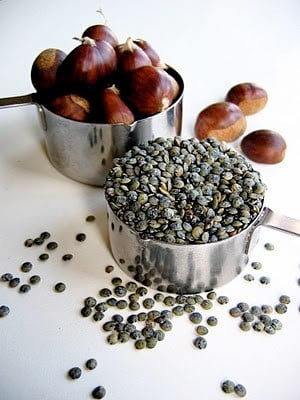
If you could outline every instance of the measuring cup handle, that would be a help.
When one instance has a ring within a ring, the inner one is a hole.
[[[35,98],[35,94],[33,93],[31,94],[23,95],[19,96],[4,98],[0,98],[0,107],[3,108],[18,106],[20,106],[34,104],[36,103]]]
[[[266,207],[265,206],[263,217],[262,215],[261,225],[275,229],[277,229],[295,235],[300,236],[300,220],[299,220],[282,215],[277,213]]]

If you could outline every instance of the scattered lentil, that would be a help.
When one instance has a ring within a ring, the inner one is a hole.
[[[81,369],[78,367],[72,367],[68,372],[69,377],[74,380],[77,379],[79,379],[82,373]]]
[[[275,329],[276,330],[281,330],[282,328],[282,322],[279,320],[275,318],[276,319],[272,319],[271,324]]]
[[[100,311],[96,311],[93,315],[94,322],[95,321],[99,321],[103,319],[105,315],[104,313]],[[88,314],[87,316],[89,316]]]
[[[55,291],[60,293],[65,291],[66,287],[65,283],[61,282],[57,282],[59,283],[56,283],[54,287]]]
[[[164,295],[161,293],[155,293],[154,296],[154,300],[158,302],[162,302],[164,299]]]
[[[202,317],[201,313],[197,312],[194,312],[189,315],[189,319],[192,323],[197,324],[198,324],[202,321]]]
[[[28,284],[22,284],[19,289],[20,292],[22,293],[26,293],[30,291],[31,290],[31,286]]]
[[[202,336],[207,334],[208,333],[208,329],[207,327],[203,325],[200,325],[196,327],[196,331],[198,335]]]
[[[173,307],[172,311],[174,315],[179,316],[183,315],[184,313],[184,307],[180,305],[176,305],[178,306]]]
[[[123,285],[122,284],[122,279],[119,277],[114,277],[113,279],[112,277],[111,283],[115,286]]]
[[[136,282],[131,281],[126,283],[126,288],[128,291],[129,292],[135,292],[137,290],[137,286],[138,287]]]
[[[250,308],[248,304],[244,302],[240,302],[237,304],[237,308],[238,308],[243,312],[245,312],[249,310]]]
[[[206,310],[208,310],[212,308],[213,306],[213,305],[212,301],[208,299],[204,299],[201,303],[201,307]],[[218,297],[218,303],[219,301],[220,297],[219,299]]]
[[[88,359],[85,364],[86,368],[90,370],[92,370],[96,368],[98,364],[96,359],[92,358],[90,359]]]
[[[117,285],[119,286],[115,286],[114,290],[114,294],[118,297],[122,297],[126,296],[127,292],[127,291],[126,287],[122,285]]]
[[[33,240],[34,244],[39,246],[43,244],[44,243],[44,239],[40,237],[38,237]]]
[[[39,255],[39,260],[41,261],[45,261],[49,259],[49,255],[47,253],[43,253]]]
[[[189,314],[194,312],[196,308],[195,307],[194,305],[184,304],[184,310],[186,313],[190,313]]]
[[[149,309],[153,308],[155,304],[155,303],[154,299],[150,298],[145,298],[142,303],[144,307],[144,308]]]
[[[76,241],[81,242],[85,241],[86,239],[86,234],[84,233],[78,233],[76,236]]]
[[[163,301],[164,304],[171,307],[172,306],[176,305],[175,304],[176,299],[174,297],[170,296],[166,296]]]
[[[241,316],[242,314],[242,310],[241,312],[240,308],[236,307],[232,307],[229,311],[229,313],[232,317],[236,318]]]
[[[201,336],[197,336],[194,340],[194,346],[198,348],[199,349],[205,349],[207,347],[207,343],[206,339]]]
[[[233,393],[234,391],[235,383],[233,381],[226,379],[228,380],[223,381],[221,385],[222,391],[225,393],[230,394],[228,393]]]
[[[95,221],[96,217],[94,215],[90,215],[86,217],[86,221],[88,222],[92,222]]]
[[[125,309],[128,305],[128,304],[126,300],[119,300],[118,302],[117,300],[116,307],[120,309]]]
[[[29,283],[31,284],[35,284],[39,283],[41,279],[39,275],[32,275],[29,279]]]
[[[99,295],[102,297],[108,297],[112,295],[112,291],[108,288],[103,288],[99,291]]]
[[[251,267],[256,270],[260,270],[262,267],[262,263],[257,261],[255,261],[251,263]]]
[[[95,298],[91,296],[88,297],[84,299],[84,304],[89,307],[95,307],[97,303],[97,302]]]
[[[207,294],[207,299],[213,300],[217,298],[217,296],[216,292],[212,291]]]
[[[264,248],[267,250],[271,251],[275,249],[275,246],[271,243],[268,242],[264,244]]]
[[[69,254],[65,254],[62,256],[62,260],[65,261],[70,261],[73,257],[73,255],[68,253]]]
[[[254,330],[258,332],[260,332],[264,331],[265,326],[262,321],[255,321],[252,325],[253,330]]]
[[[31,271],[32,267],[33,266],[31,262],[27,261],[28,262],[25,262],[22,264],[20,270],[21,268],[21,271],[26,273]]]
[[[111,333],[111,334],[107,336],[107,341],[110,345],[114,345],[118,343],[118,333],[116,332],[115,332]]]
[[[32,247],[34,243],[34,240],[30,238],[29,238],[25,240],[24,245],[26,247]]]
[[[93,389],[92,393],[92,397],[95,399],[101,399],[105,397],[106,393],[106,389],[102,386],[100,385]]]
[[[49,239],[51,236],[51,234],[50,233],[45,231],[46,232],[42,232],[40,235],[40,239],[41,238],[45,240]]]
[[[81,308],[81,315],[84,317],[88,317],[92,314],[93,310],[91,307],[85,306]]]
[[[280,303],[275,306],[275,311],[279,314],[283,314],[287,312],[287,305],[285,304]]]
[[[283,304],[289,304],[291,300],[289,296],[287,295],[281,295],[279,299],[279,302]]]
[[[16,277],[14,278],[12,278],[9,282],[9,287],[14,288],[18,286],[20,282],[20,278]]]
[[[109,273],[113,272],[114,268],[114,266],[110,265],[109,265],[105,267],[105,272]]]
[[[249,331],[251,327],[250,323],[246,321],[241,321],[239,326],[242,331]]]
[[[4,317],[8,315],[10,311],[10,308],[9,307],[5,305],[1,305],[0,308],[0,318]]]
[[[207,324],[210,326],[216,326],[218,324],[218,320],[215,316],[211,316],[207,318]]]
[[[245,274],[244,276],[244,280],[248,281],[251,282],[249,281],[254,281],[255,278],[254,277],[252,274]]]
[[[4,273],[1,277],[1,281],[7,282],[13,279],[13,275],[10,273]]]
[[[173,330],[172,329],[173,326],[171,321],[167,319],[161,323],[160,326],[161,329],[166,332],[167,331]]]
[[[55,250],[58,246],[57,242],[52,241],[48,243],[46,247],[47,247],[48,250]]]
[[[246,388],[241,384],[236,384],[234,388],[234,392],[238,395],[237,396],[241,397],[245,397],[247,393]]]
[[[261,276],[259,280],[261,284],[263,284],[268,285],[270,282],[271,281],[269,277],[265,276]]]
[[[263,304],[261,307],[261,311],[266,314],[271,314],[273,311],[273,307],[271,305]]]
[[[137,339],[135,342],[135,348],[139,350],[146,348],[147,343],[145,339]]]
[[[254,321],[254,317],[252,313],[248,311],[247,311],[243,313],[241,317],[243,321],[248,322],[250,322]]]
[[[227,296],[221,295],[223,296],[219,296],[217,299],[217,302],[222,305],[227,304],[228,304],[229,300],[228,296]]]

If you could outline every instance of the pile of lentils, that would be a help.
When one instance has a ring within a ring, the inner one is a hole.
[[[247,228],[257,216],[262,208],[266,186],[262,183],[260,175],[244,157],[232,149],[228,145],[213,138],[208,138],[200,141],[196,139],[183,139],[176,137],[167,139],[158,138],[141,145],[135,146],[122,157],[115,159],[105,184],[105,194],[109,205],[117,217],[144,238],[179,244],[206,243],[219,241],[234,235]]]

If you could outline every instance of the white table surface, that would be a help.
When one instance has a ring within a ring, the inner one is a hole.
[[[219,325],[211,328],[207,337],[208,345],[205,350],[197,350],[192,343],[195,334],[194,327],[185,316],[173,320],[174,328],[154,350],[136,351],[132,342],[109,347],[101,327],[102,323],[81,317],[80,312],[84,298],[90,295],[98,298],[99,289],[109,285],[112,276],[127,278],[118,268],[109,251],[103,190],[72,181],[55,170],[48,160],[35,108],[28,106],[0,110],[0,185],[1,231],[0,274],[11,272],[25,283],[31,274],[39,274],[43,280],[28,293],[22,294],[0,281],[0,303],[10,306],[10,314],[0,320],[0,400],[75,400],[89,399],[91,391],[97,384],[106,387],[108,400],[195,399],[216,400],[238,398],[220,391],[220,383],[227,378],[246,385],[248,400],[300,400],[300,394],[300,314],[300,287],[297,282],[300,277],[299,238],[270,229],[262,229],[259,243],[251,255],[250,261],[262,261],[263,269],[255,272],[249,264],[242,274],[229,284],[216,290],[218,295],[227,295],[231,301],[226,305],[215,304],[211,311],[202,311],[205,320],[210,314],[218,317]],[[281,133],[287,141],[287,153],[283,162],[276,165],[256,165],[268,187],[266,204],[277,212],[299,219],[299,151],[300,145],[299,122],[300,88],[300,4],[299,0],[157,1],[148,2],[115,0],[101,2],[109,22],[122,42],[129,36],[145,38],[155,47],[167,62],[180,72],[185,82],[183,126],[183,137],[191,137],[197,113],[208,104],[222,100],[230,87],[240,82],[251,81],[260,84],[269,94],[268,104],[261,112],[248,118],[247,132],[262,128],[272,129]],[[0,43],[1,63],[0,96],[5,97],[31,93],[30,70],[32,62],[38,53],[48,47],[58,47],[68,52],[74,47],[73,36],[78,36],[88,26],[102,21],[95,11],[99,6],[98,0],[76,1],[0,0]],[[283,329],[274,335],[240,331],[237,320],[229,316],[228,309],[241,300],[252,305],[277,304],[280,294],[288,294],[292,300],[285,315],[271,314],[282,321]],[[36,260],[45,247],[25,248],[23,243],[26,238],[38,236],[42,231],[49,231],[60,246],[46,262]],[[79,380],[71,381],[65,376],[72,366],[82,367],[83,373]],[[88,372],[83,365],[90,356],[98,359],[98,368]],[[32,273],[27,274],[20,271],[20,265],[25,261],[33,261]],[[65,282],[67,287],[64,293],[55,293],[52,286],[59,281]],[[61,262],[61,255],[67,252],[75,254],[73,260],[68,263]],[[88,239],[82,243],[75,242],[75,234],[84,231]],[[242,277],[247,271],[254,274],[255,282],[246,282]],[[261,275],[269,276],[272,282],[266,286],[258,282]],[[84,218],[92,213],[98,219],[93,223],[87,223]],[[109,263],[116,267],[111,275],[103,270]],[[275,251],[264,250],[265,242],[274,243]]]

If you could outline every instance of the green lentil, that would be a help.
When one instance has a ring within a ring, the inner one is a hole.
[[[25,240],[24,245],[26,247],[32,247],[34,244],[34,240],[30,238],[29,238]]]
[[[261,307],[261,311],[266,314],[271,314],[273,311],[273,307],[271,305],[263,304]]]
[[[114,268],[114,266],[110,265],[109,265],[105,267],[105,271],[106,273],[110,273],[113,272]]]
[[[167,332],[165,331],[171,331],[173,326],[171,321],[167,319],[161,323],[160,322],[160,327],[163,331]]]
[[[92,314],[93,310],[91,307],[85,306],[81,308],[81,312],[80,310],[82,316],[84,317],[88,317]]]
[[[154,300],[158,302],[162,302],[164,299],[164,295],[161,293],[155,293],[153,299],[154,297]]]
[[[131,281],[126,283],[126,288],[128,291],[129,292],[135,292],[137,290],[137,286],[138,287],[136,282]]]
[[[228,296],[221,295],[223,296],[219,296],[217,299],[217,302],[222,305],[228,304],[229,300]]]
[[[236,318],[241,316],[242,314],[242,310],[241,312],[240,308],[236,307],[232,307],[229,311],[229,313],[232,317]]]
[[[101,399],[105,397],[106,393],[106,389],[101,385],[93,389],[92,393],[92,397],[95,399]]]
[[[244,280],[245,280],[249,282],[252,281],[254,281],[255,278],[254,277],[252,274],[246,274],[243,276]]]
[[[283,314],[287,312],[287,308],[288,309],[286,304],[284,304],[280,303],[275,306],[275,311],[279,314]]]
[[[10,308],[9,307],[5,305],[1,305],[0,308],[0,318],[4,317],[8,315],[10,311]]]
[[[275,249],[275,246],[271,243],[268,242],[264,244],[264,248],[267,250],[271,251]]]
[[[82,373],[81,369],[78,367],[72,367],[68,372],[69,377],[74,380],[80,378]]]
[[[142,303],[144,307],[144,308],[149,309],[153,308],[155,304],[155,303],[154,299],[150,298],[145,298]]]
[[[147,295],[148,291],[149,290],[145,287],[141,286],[142,287],[138,287],[136,291],[137,294],[142,297],[146,295]]]
[[[41,279],[39,275],[34,275],[29,278],[29,283],[31,284],[35,284],[39,283]]]
[[[241,397],[245,397],[247,393],[246,388],[241,384],[236,384],[234,388],[235,395],[236,393],[237,395],[237,396]]]
[[[187,299],[186,296],[182,295],[178,295],[176,298],[176,302],[179,304],[185,304]]]
[[[129,304],[129,309],[133,310],[131,311],[136,311],[140,309],[140,304],[136,301],[130,301]]]
[[[96,217],[94,215],[90,215],[86,217],[86,221],[88,222],[92,222],[95,221]]]
[[[193,343],[195,344],[193,345],[199,349],[205,349],[207,347],[207,343],[206,339],[201,336],[199,336],[195,338]]]
[[[130,337],[134,340],[143,339],[143,338],[142,334],[140,330],[135,329],[135,330],[130,333]]]
[[[135,342],[135,348],[139,350],[147,348],[146,347],[147,343],[145,339],[137,339]]]
[[[239,326],[242,331],[249,331],[251,327],[250,323],[246,321],[241,321]]]
[[[51,234],[49,232],[45,231],[46,232],[42,232],[40,235],[40,238],[46,240],[50,238],[51,236]]]
[[[99,321],[103,319],[105,315],[104,313],[100,311],[96,311],[93,315],[94,322],[95,321]]]
[[[27,261],[29,262],[24,262],[21,266],[21,271],[26,273],[31,271],[32,267],[33,266],[31,262]]]
[[[152,349],[157,345],[158,341],[158,340],[153,334],[153,337],[149,338],[146,339],[146,346],[148,349]]]
[[[279,302],[283,304],[289,304],[291,300],[289,296],[287,295],[281,295],[279,298]]]
[[[76,241],[82,242],[86,240],[86,234],[84,233],[78,233],[76,236]]]
[[[147,313],[145,312],[140,312],[140,314],[139,312],[137,316],[138,320],[138,321],[142,322],[146,320],[147,318]]]
[[[262,311],[261,307],[254,305],[255,306],[251,306],[250,311],[254,316],[258,316],[261,315]]]
[[[73,255],[68,253],[69,254],[65,254],[62,256],[62,260],[65,261],[70,261],[73,257]]]
[[[256,270],[260,270],[262,267],[262,263],[257,261],[255,261],[251,263],[251,267]]]
[[[212,291],[207,294],[207,299],[214,300],[218,297],[217,296],[216,292]]]
[[[195,307],[194,305],[184,304],[184,310],[185,312],[190,314],[190,313],[194,312],[196,308]]]
[[[129,303],[125,300],[119,300],[118,302],[117,300],[116,307],[120,309],[124,309],[127,308],[128,304]]]
[[[168,306],[170,306],[170,307],[175,305],[176,299],[174,297],[170,296],[166,296],[163,301],[164,304]]]
[[[141,331],[142,335],[146,338],[150,338],[154,336],[154,328],[150,326],[145,326]]]
[[[8,282],[13,279],[13,275],[10,273],[4,273],[1,277],[1,281]]]
[[[202,336],[207,334],[208,333],[208,329],[207,327],[203,325],[200,325],[196,327],[196,331],[198,335]]]
[[[271,281],[269,277],[265,276],[261,276],[259,280],[261,284],[263,284],[268,285],[270,282]]]
[[[122,279],[119,277],[114,277],[113,279],[112,277],[111,283],[115,286],[123,285],[122,284]]]
[[[248,304],[248,303],[243,302],[239,302],[237,305],[237,309],[238,308],[243,312],[245,312],[249,310],[250,308]]]
[[[272,335],[276,333],[276,329],[271,325],[273,324],[266,326],[265,325],[264,331],[269,334]]]
[[[275,318],[273,319],[272,319],[271,323],[272,327],[276,330],[281,330],[282,328],[282,322],[279,320]]]
[[[154,333],[153,337],[157,339],[159,341],[160,341],[164,340],[165,336],[165,334],[162,330],[158,329],[154,331]]]
[[[107,341],[110,345],[114,345],[118,343],[118,333],[116,332],[114,332],[110,334],[107,337]]]
[[[130,334],[127,332],[123,331],[118,333],[118,341],[121,343],[125,343],[129,341],[130,339]]]
[[[66,289],[66,285],[62,282],[59,282],[55,284],[54,288],[56,292],[62,292]]]
[[[234,391],[235,383],[233,381],[226,379],[228,380],[223,381],[221,385],[221,388],[223,392],[229,394],[229,393],[233,393]]]
[[[47,253],[43,253],[41,254],[40,254],[38,258],[39,258],[40,261],[45,261],[49,259],[49,255]]]
[[[254,321],[254,317],[252,313],[248,311],[247,311],[243,313],[241,317],[243,321],[248,322],[250,322]]]
[[[256,332],[260,332],[264,331],[264,328],[265,326],[262,321],[255,321],[252,325],[253,330],[258,331]]]
[[[8,285],[9,283],[9,287],[14,288],[18,286],[20,282],[20,278],[16,277],[14,278],[13,278],[9,281]]]
[[[112,295],[112,291],[108,288],[103,288],[99,291],[99,295],[102,297],[108,297]]]
[[[107,332],[113,331],[115,329],[116,323],[112,321],[109,321],[105,322],[102,326],[103,330]]]
[[[127,291],[126,287],[122,285],[117,285],[119,286],[115,286],[114,290],[114,294],[118,297],[122,297],[126,296],[127,292]]]
[[[271,323],[272,321],[270,316],[266,314],[263,314],[259,316],[259,320],[266,326],[271,325]]]
[[[51,241],[53,242],[49,242],[46,247],[48,250],[55,250],[58,246],[57,242]]]
[[[208,299],[204,299],[201,303],[201,307],[206,310],[208,310],[212,308],[213,306],[213,305],[212,301]]]
[[[90,296],[84,299],[84,304],[87,306],[91,307],[95,307],[97,303],[97,301],[94,297]]]
[[[94,306],[96,311],[104,312],[108,310],[109,309],[109,305],[106,300],[106,302],[102,302],[98,303]],[[93,307],[93,306],[85,304],[89,307]]]
[[[92,370],[96,368],[98,364],[96,359],[92,358],[90,359],[88,359],[85,364],[86,368],[90,370]]]
[[[190,305],[194,305],[196,304],[196,300],[194,296],[187,296],[186,299],[186,304]]]
[[[172,311],[174,315],[179,316],[183,315],[184,313],[184,307],[180,305],[176,305],[178,306],[173,307]]]
[[[198,324],[202,321],[202,317],[201,313],[197,312],[192,312],[194,313],[189,314],[189,319],[192,323],[197,324]]]
[[[34,245],[38,245],[39,246],[43,244],[44,243],[44,239],[40,237],[38,237],[33,240]]]
[[[31,286],[28,284],[22,284],[19,289],[20,292],[22,293],[26,293],[30,291],[31,290]]]
[[[113,306],[112,307],[116,306],[118,300],[114,298],[109,298],[106,300],[106,304],[109,306]]]
[[[218,320],[215,316],[211,316],[207,318],[207,321],[206,321],[209,326],[216,326],[218,324]]]

